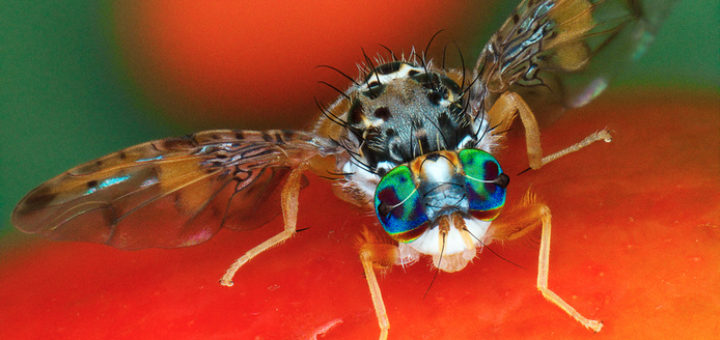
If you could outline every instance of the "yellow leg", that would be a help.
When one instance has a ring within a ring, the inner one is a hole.
[[[604,130],[597,131],[591,134],[585,138],[581,141],[559,151],[549,155],[542,158],[541,165],[542,166],[568,154],[572,153],[581,149],[597,141],[603,140],[608,143],[612,141],[612,137],[607,129],[602,129]]]
[[[220,281],[221,285],[231,287],[233,283],[232,279],[237,271],[244,265],[256,256],[277,245],[285,241],[294,235],[296,230],[299,191],[300,193],[302,174],[307,166],[300,166],[292,171],[283,187],[281,195],[281,203],[284,222],[284,230],[251,249],[233,263],[227,270]]]
[[[379,339],[383,340],[387,339],[389,328],[389,321],[381,292],[375,272],[376,267],[385,270],[398,263],[399,253],[398,247],[374,235],[365,228],[359,237],[359,255],[367,282],[380,331]]]
[[[385,306],[378,282],[375,274],[371,252],[368,250],[361,250],[360,257],[369,289],[380,331],[379,339],[383,340],[387,339],[390,325]]]
[[[540,250],[539,251],[538,265],[537,288],[546,299],[560,308],[588,329],[598,333],[602,329],[603,325],[601,321],[588,319],[578,312],[570,305],[555,293],[548,288],[549,266],[550,245],[551,235],[551,214],[549,209],[546,205],[542,204],[540,209],[542,226]]]
[[[551,236],[551,211],[545,204],[535,202],[535,196],[528,192],[519,206],[510,211],[492,224],[491,238],[502,240],[512,240],[526,234],[539,225],[542,227],[541,241],[539,253],[538,263],[537,288],[545,299],[557,306],[585,327],[595,332],[599,332],[603,326],[602,322],[586,318],[577,311],[548,287],[550,246]]]
[[[538,169],[550,162],[568,154],[579,150],[597,141],[602,140],[606,142],[611,142],[611,136],[608,130],[604,129],[593,133],[581,141],[559,151],[544,157],[541,145],[539,126],[531,109],[521,96],[513,92],[508,91],[502,94],[496,101],[492,107],[488,112],[492,126],[498,126],[502,130],[508,129],[516,115],[519,115],[522,123],[525,129],[526,145],[529,164],[532,169]]]

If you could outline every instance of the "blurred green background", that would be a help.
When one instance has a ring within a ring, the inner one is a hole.
[[[259,128],[271,125],[279,127],[300,127],[296,121],[282,119],[257,123],[257,119],[233,119],[224,124],[222,120],[204,119],[187,120],[175,118],[165,105],[161,105],[146,93],[124,59],[132,45],[122,41],[118,27],[127,27],[127,22],[117,23],[118,1],[5,1],[0,2],[0,182],[0,236],[10,230],[9,217],[13,207],[24,194],[40,183],[75,165],[143,141],[184,134],[207,128]],[[640,62],[618,77],[609,91],[620,92],[639,87],[708,92],[717,96],[720,83],[720,3],[716,0],[694,1],[687,0],[679,2],[660,31],[656,41]],[[515,7],[516,1],[504,1],[490,4],[480,26],[466,15],[467,27],[477,27],[464,38],[458,39],[461,44],[481,44]],[[295,108],[299,112],[316,112],[312,99],[316,92],[324,91],[321,98],[327,97],[327,89],[303,89],[307,94],[307,102]],[[467,51],[477,51],[481,46],[461,46]],[[293,62],[291,51],[282,59]],[[319,74],[313,81],[323,80],[327,74]],[[257,115],[249,108],[241,114]],[[361,59],[359,47],[352,51]],[[315,64],[327,63],[322,57]],[[442,24],[431,31],[449,26]],[[328,35],[329,44],[336,37]]]

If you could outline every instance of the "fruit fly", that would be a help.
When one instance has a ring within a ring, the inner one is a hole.
[[[241,230],[263,225],[274,215],[268,212],[279,205],[284,220],[284,230],[256,246],[235,261],[219,282],[229,287],[236,272],[255,257],[295,235],[303,173],[309,171],[334,180],[335,194],[341,199],[374,212],[390,243],[372,232],[359,230],[359,259],[363,267],[380,330],[380,339],[387,338],[390,325],[374,270],[416,262],[422,256],[430,256],[438,271],[453,272],[464,269],[482,248],[490,242],[515,239],[541,227],[537,288],[544,297],[591,331],[599,332],[603,324],[585,317],[548,287],[551,211],[530,192],[506,214],[502,213],[510,177],[494,157],[513,121],[519,119],[524,131],[529,169],[536,169],[598,141],[611,141],[609,132],[602,129],[559,151],[545,155],[542,149],[538,119],[548,107],[570,108],[584,105],[605,89],[613,70],[644,52],[673,1],[644,4],[638,1],[524,0],[486,44],[472,68],[448,69],[427,58],[430,42],[423,53],[397,57],[390,49],[387,56],[372,60],[366,56],[359,78],[346,77],[353,83],[329,106],[318,105],[323,113],[310,131],[265,130],[214,130],[139,144],[76,167],[36,187],[17,204],[11,220],[18,229],[60,240],[97,242],[124,249],[188,247],[208,240],[222,227]],[[159,215],[166,223],[153,225]]]

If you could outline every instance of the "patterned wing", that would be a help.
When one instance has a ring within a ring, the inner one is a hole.
[[[211,238],[222,226],[239,229],[261,226],[280,211],[280,202],[271,198],[277,196],[284,178],[293,167],[316,156],[325,157],[337,151],[330,141],[306,132],[272,130],[266,131],[212,130],[182,137],[153,141],[128,148],[74,168],[50,180],[31,191],[19,202],[12,215],[12,223],[21,230],[31,233],[39,233],[53,239],[104,243],[118,248],[133,249],[152,247],[170,248],[195,245]]]
[[[524,0],[484,47],[475,68],[479,79],[475,84],[473,101],[488,110],[499,95],[508,90],[520,93],[537,112],[547,108],[556,112],[558,106],[566,108],[585,105],[605,89],[611,77],[624,65],[638,58],[653,40],[655,33],[675,0],[640,1],[636,0]]]

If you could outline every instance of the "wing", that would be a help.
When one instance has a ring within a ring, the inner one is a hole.
[[[206,241],[222,227],[242,229],[260,226],[276,215],[280,208],[279,200],[271,200],[279,194],[281,184],[291,168],[316,156],[324,157],[336,152],[333,142],[306,132],[273,130],[267,131],[212,130],[182,137],[159,140],[137,145],[76,167],[44,183],[27,194],[17,205],[12,216],[12,223],[21,230],[32,233],[39,233],[53,239],[104,243],[118,248],[133,249],[152,247],[167,248],[189,246]]]
[[[603,91],[614,74],[624,66],[641,56],[653,39],[655,33],[675,0],[638,1],[628,0],[524,0],[484,47],[476,65],[476,71],[479,78],[475,85],[475,101],[488,110],[499,95],[508,90],[520,93],[540,117],[559,108],[579,107],[587,103]]]

